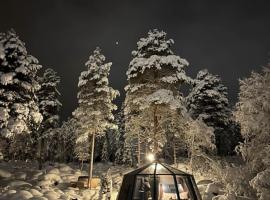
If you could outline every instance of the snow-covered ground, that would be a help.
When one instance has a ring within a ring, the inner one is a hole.
[[[75,199],[80,200],[99,199],[99,190],[78,189],[78,188],[71,187],[70,182],[77,181],[78,177],[82,175],[87,175],[87,171],[82,171],[74,164],[61,164],[57,163],[51,164],[46,164],[42,170],[38,170],[33,163],[19,162],[0,162],[0,200],[22,200],[26,199],[37,200],[50,200],[59,199],[68,200]],[[123,167],[101,164],[99,163],[95,165],[94,176],[99,176],[110,168],[113,178],[113,199],[114,199],[121,183],[121,174],[126,172],[128,169]]]
[[[68,164],[56,163],[45,163],[43,170],[38,170],[35,164],[24,162],[14,161],[12,162],[0,162],[0,200],[23,200],[27,199],[36,200],[53,200],[57,199],[68,200],[102,200],[105,196],[101,197],[100,192],[100,188],[95,189],[97,190],[82,189],[71,187],[70,183],[77,180],[79,176],[88,174],[85,170],[81,171],[78,165],[72,163]],[[100,176],[110,168],[113,181],[113,189],[112,200],[115,200],[122,181],[122,175],[133,169],[127,167],[119,166],[114,166],[111,164],[96,163],[94,167],[94,176]],[[214,196],[214,194],[222,194],[221,185],[217,184],[203,176],[195,176],[198,183],[198,187],[202,195],[204,200],[211,200]],[[177,167],[184,171],[190,171],[185,164],[181,164]],[[84,169],[87,169],[86,164]]]

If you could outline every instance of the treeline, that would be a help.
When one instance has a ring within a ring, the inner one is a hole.
[[[186,75],[185,71],[189,64],[186,60],[174,54],[171,48],[174,43],[172,39],[167,39],[164,31],[153,30],[149,32],[146,38],[142,38],[138,41],[136,50],[132,52],[133,57],[127,70],[127,76],[128,84],[125,88],[126,96],[122,106],[116,111],[117,107],[112,102],[120,93],[110,87],[108,77],[112,63],[106,63],[100,49],[96,49],[85,64],[86,70],[80,74],[78,86],[78,107],[69,119],[60,126],[59,113],[61,106],[59,99],[60,93],[57,89],[61,79],[53,69],[46,68],[41,72],[42,67],[36,58],[28,54],[24,44],[12,30],[1,34],[1,69],[1,99],[0,103],[1,123],[1,152],[10,159],[36,159],[40,162],[50,160],[59,161],[88,160],[91,152],[92,136],[97,139],[93,159],[99,161],[109,161],[118,163],[135,165],[144,163],[146,154],[151,152],[170,163],[177,162],[177,156],[189,156],[197,150],[220,155],[232,155],[236,146],[241,139],[239,126],[232,117],[232,111],[228,99],[227,89],[217,75],[210,74],[207,70],[200,71],[195,79]],[[187,96],[182,95],[182,86],[190,86],[191,90]]]
[[[85,70],[80,75],[78,85],[78,106],[67,121],[60,124],[59,113],[62,106],[59,100],[60,93],[57,89],[61,79],[53,69],[46,68],[41,72],[42,67],[36,58],[28,53],[24,44],[12,30],[0,35],[0,152],[7,159],[31,159],[38,160],[40,165],[46,161],[57,161],[61,162],[78,161],[102,161],[135,166],[145,163],[147,154],[152,153],[158,158],[170,163],[177,163],[178,157],[187,157],[191,158],[201,156],[224,156],[237,154],[241,156],[244,162],[240,167],[222,167],[222,171],[229,172],[221,178],[227,185],[228,194],[233,195],[255,196],[260,193],[261,200],[263,195],[269,195],[264,177],[269,174],[270,136],[270,113],[269,67],[264,69],[263,73],[252,73],[250,77],[240,81],[239,101],[235,106],[231,105],[228,99],[227,87],[223,84],[219,76],[212,74],[205,69],[198,72],[195,78],[189,77],[185,71],[189,65],[188,61],[175,54],[172,49],[174,43],[173,39],[167,39],[165,31],[151,30],[145,38],[141,38],[137,43],[137,48],[132,53],[132,58],[127,70],[127,80],[125,100],[118,110],[113,102],[119,95],[118,91],[110,87],[108,78],[112,64],[106,61],[100,48],[96,48],[85,64]],[[183,87],[190,87],[188,95],[183,95]],[[238,173],[240,181],[233,173]],[[248,187],[243,187],[244,182]]]

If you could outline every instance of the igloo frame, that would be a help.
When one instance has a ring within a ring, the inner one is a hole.
[[[153,162],[124,175],[121,187],[118,195],[117,200],[202,200],[199,192],[195,181],[193,175],[184,172],[174,168],[166,164],[158,162]]]

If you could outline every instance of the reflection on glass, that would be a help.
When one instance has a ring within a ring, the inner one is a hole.
[[[177,193],[176,188],[174,182],[173,176],[171,175],[160,175],[159,188],[159,196],[158,200],[177,200]]]
[[[155,174],[153,173],[160,174],[171,174],[171,172],[161,165],[157,163],[158,164],[154,163],[152,164],[148,167],[140,172],[139,174]]]
[[[153,164],[151,165],[140,172],[139,174],[154,174],[155,166],[155,164]]]
[[[178,187],[179,195],[180,195],[180,199],[183,200],[190,199],[189,191],[187,183],[187,179],[184,177],[177,176],[176,178]]]
[[[166,174],[167,169],[160,165],[160,166],[157,165],[153,167],[161,174],[151,175],[141,174],[136,176],[136,179],[133,194],[133,200],[189,200],[193,199],[193,196],[190,196],[190,186],[187,177],[183,176],[170,174]],[[179,192],[179,194],[176,193]]]
[[[171,175],[156,175],[156,177],[154,181],[154,176],[140,175],[141,176],[137,176],[133,196],[133,200],[155,200],[153,199],[162,200],[178,200],[176,187],[173,176]],[[179,192],[179,196],[181,200],[189,200],[190,198],[189,194],[189,190],[184,177],[176,176],[178,190]],[[154,187],[156,187],[156,190],[154,190]],[[156,194],[153,193],[156,191]]]
[[[133,195],[133,200],[152,200],[153,198],[153,191],[154,185],[153,187],[154,179],[152,176],[137,176],[136,180],[135,187]]]

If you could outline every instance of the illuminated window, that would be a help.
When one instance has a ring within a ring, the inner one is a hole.
[[[161,163],[155,162],[147,165],[125,175],[123,181],[118,197],[118,200],[201,200],[201,198],[195,182],[193,176],[191,175],[176,169],[168,165]]]

